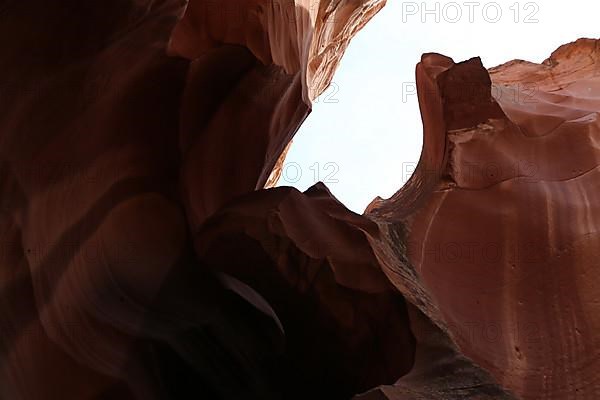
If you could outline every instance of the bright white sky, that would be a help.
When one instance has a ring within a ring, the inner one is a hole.
[[[479,55],[487,69],[516,58],[541,63],[559,46],[582,37],[599,38],[600,34],[598,27],[599,0],[571,0],[567,2],[552,0],[533,2],[511,0],[491,2],[481,1],[479,6],[467,6],[468,1],[439,1],[438,24],[435,12],[426,16],[421,1],[411,2],[388,0],[388,4],[354,39],[346,53],[332,85],[314,104],[313,112],[296,135],[288,155],[280,185],[291,186],[304,190],[318,181],[324,181],[336,197],[352,210],[361,214],[375,196],[390,197],[406,182],[420,157],[422,142],[422,128],[416,95],[412,94],[415,66],[423,53],[436,52],[452,57],[457,62]],[[435,1],[426,1],[427,10],[435,10]],[[457,23],[451,23],[458,17],[457,4],[463,15]],[[501,10],[500,20],[494,24],[497,9]]]

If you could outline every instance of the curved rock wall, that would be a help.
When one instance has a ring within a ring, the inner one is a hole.
[[[543,65],[514,61],[487,71],[476,58],[460,63],[439,54],[425,54],[416,69],[424,133],[423,155],[414,177],[389,200],[375,199],[363,216],[350,212],[320,183],[303,193],[291,188],[262,189],[275,183],[287,146],[310,110],[310,101],[327,87],[350,39],[386,2],[381,0],[254,0],[242,1],[110,0],[98,3],[67,0],[61,8],[36,0],[26,2],[7,1],[0,8],[0,34],[4,39],[0,93],[0,345],[0,399],[350,399],[574,399],[597,399],[597,280],[594,273],[599,247],[596,233],[599,83],[598,40],[581,40],[561,47]]]

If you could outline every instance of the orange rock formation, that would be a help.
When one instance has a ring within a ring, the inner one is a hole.
[[[94,399],[395,399],[457,400],[461,399],[592,400],[598,399],[598,279],[594,273],[600,250],[598,235],[598,111],[600,107],[599,41],[584,39],[561,47],[542,65],[517,60],[487,71],[476,58],[459,64],[439,54],[425,54],[416,70],[424,133],[423,155],[413,178],[390,199],[375,199],[362,216],[349,211],[320,183],[303,193],[291,188],[263,189],[275,183],[285,150],[310,109],[312,100],[327,87],[350,39],[386,2],[382,0],[174,0],[110,0],[95,3],[69,0],[60,8],[35,0],[28,2],[7,1],[0,8],[0,33],[3,39],[0,142],[0,398],[13,400]]]

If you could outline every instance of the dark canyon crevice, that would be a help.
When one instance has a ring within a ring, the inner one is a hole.
[[[0,2],[1,71],[0,94],[0,392],[1,400],[90,399],[335,399],[454,400],[467,399],[596,400],[600,391],[598,380],[598,242],[600,47],[598,40],[582,39],[559,48],[543,64],[515,61],[487,70],[478,58],[459,63],[439,54],[425,53],[415,69],[425,138],[420,163],[411,180],[389,199],[375,198],[363,215],[352,213],[320,182],[303,193],[288,187],[273,188],[289,143],[310,112],[312,100],[327,88],[351,38],[386,4],[381,0],[191,0],[149,0],[63,1],[60,8],[39,0]]]

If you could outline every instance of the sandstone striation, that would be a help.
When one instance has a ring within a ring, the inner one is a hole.
[[[594,399],[598,390],[596,367],[596,286],[593,271],[599,248],[595,225],[598,163],[597,151],[599,91],[598,41],[584,39],[561,47],[543,64],[515,61],[486,71],[477,58],[456,65],[451,59],[435,54],[425,55],[417,68],[425,136],[421,163],[411,181],[389,200],[374,200],[366,214],[375,220],[402,224],[408,233],[405,240],[407,257],[434,306],[420,307],[451,336],[462,353],[491,373],[497,383],[524,399]],[[406,278],[393,272],[387,275],[401,288],[406,287]]]
[[[3,38],[0,133],[0,400],[240,399],[541,400],[595,400],[600,397],[598,354],[598,280],[594,273],[600,250],[597,232],[599,180],[600,41],[584,39],[562,46],[542,65],[517,60],[486,71],[478,58],[459,63],[439,54],[425,54],[415,70],[424,130],[423,156],[411,180],[390,199],[375,199],[362,216],[349,211],[320,183],[303,193],[291,188],[273,188],[292,137],[311,110],[311,100],[326,89],[350,39],[386,3],[382,0],[147,0],[67,1],[62,8],[36,0],[0,4],[0,33]]]

